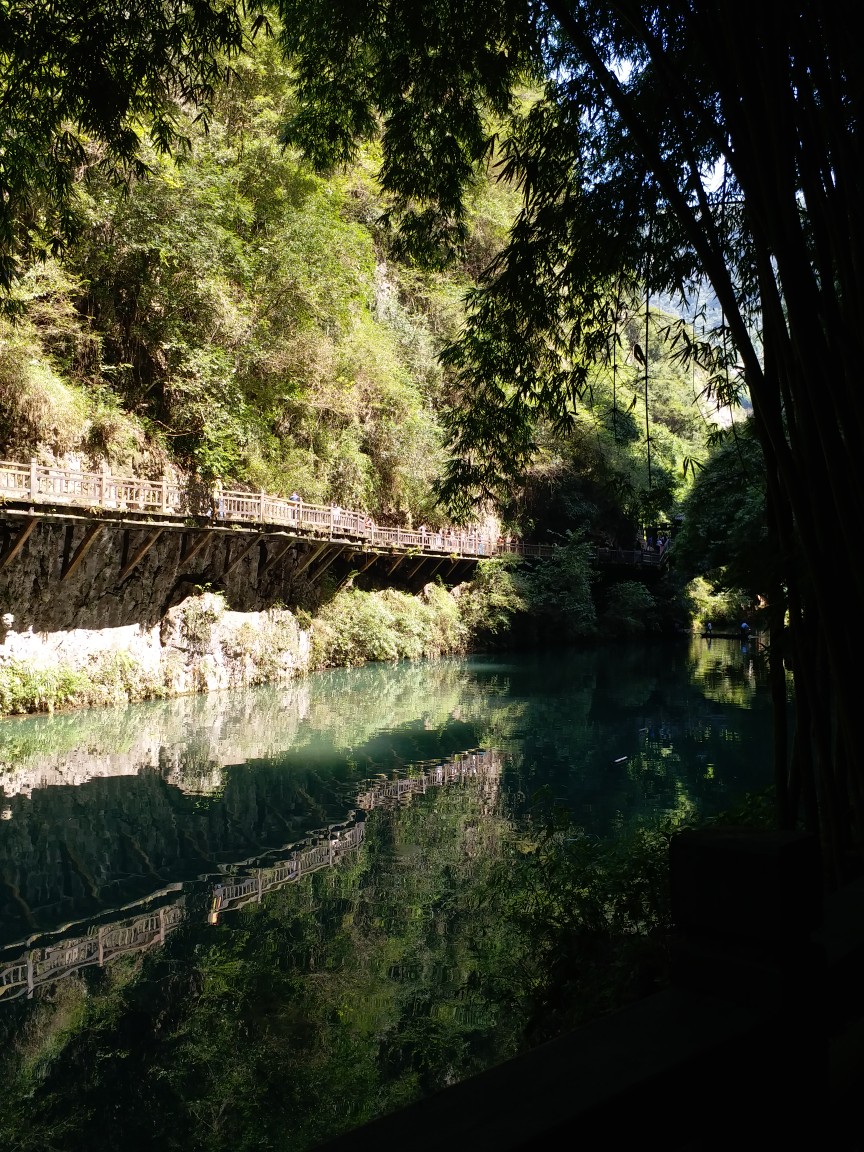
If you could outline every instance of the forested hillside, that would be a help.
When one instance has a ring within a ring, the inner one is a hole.
[[[293,109],[291,77],[275,39],[261,36],[218,91],[206,130],[190,107],[183,129],[188,145],[171,156],[146,153],[149,172],[119,185],[102,169],[100,148],[92,145],[75,189],[76,239],[61,255],[34,262],[13,292],[18,314],[0,322],[0,456],[79,459],[83,464],[159,475],[169,468],[317,501],[370,510],[381,523],[434,523],[448,514],[434,499],[447,455],[454,369],[442,367],[437,355],[456,338],[465,317],[464,296],[502,245],[521,200],[518,188],[495,179],[495,158],[474,189],[467,243],[446,270],[429,271],[395,256],[383,217],[388,207],[373,177],[380,159],[371,144],[349,169],[316,177],[279,138]],[[704,384],[673,366],[662,338],[665,320],[651,317],[647,411],[643,370],[631,354],[645,321],[634,313],[623,325],[615,361],[593,369],[593,382],[574,426],[563,433],[537,423],[529,464],[495,491],[508,522],[524,531],[573,528],[624,540],[641,520],[669,513],[686,479],[686,462],[703,454],[705,424],[692,400]],[[476,495],[471,493],[462,515],[476,514]]]

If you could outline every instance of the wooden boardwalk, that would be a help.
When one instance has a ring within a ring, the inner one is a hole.
[[[430,553],[480,559],[496,555],[500,551],[511,551],[530,556],[545,556],[555,551],[552,545],[524,545],[516,541],[501,542],[477,526],[436,530],[395,528],[378,525],[365,512],[240,490],[210,490],[200,485],[113,475],[110,471],[88,472],[0,460],[0,500],[10,510],[15,509],[35,519],[40,515],[86,515],[101,523],[113,522],[125,526],[147,524],[167,527],[276,533],[313,540],[339,541],[354,548],[381,548],[396,552]]]
[[[366,813],[378,807],[408,803],[415,794],[424,794],[431,788],[471,782],[496,785],[503,765],[499,754],[490,750],[460,754],[445,762],[433,762],[401,777],[374,779],[356,798],[357,811],[343,823],[333,825],[287,850],[284,858],[269,866],[245,868],[213,884],[208,903],[208,923],[216,925],[224,912],[260,901],[267,894],[323,868],[332,867],[363,843]],[[86,967],[101,966],[120,956],[142,952],[164,943],[167,935],[181,925],[187,915],[185,894],[170,904],[133,916],[127,915],[114,922],[100,925],[86,932],[29,948],[13,959],[0,963],[0,1004],[22,996],[31,997],[37,988],[57,981]],[[147,899],[153,900],[181,887],[176,885]]]
[[[197,532],[205,539],[214,532],[250,534],[253,542],[268,536],[281,536],[290,541],[319,542],[319,548],[337,544],[343,551],[384,552],[399,556],[436,557],[472,561],[509,554],[541,559],[555,554],[556,544],[525,544],[520,539],[495,537],[479,526],[410,529],[377,525],[365,512],[251,491],[213,489],[191,482],[115,475],[107,470],[92,472],[41,465],[34,460],[27,464],[0,460],[0,506],[20,523],[20,530],[0,557],[0,570],[17,557],[40,518],[89,521],[85,534],[64,571],[63,580],[72,575],[104,527],[111,525],[125,529],[150,529],[149,536],[133,552],[120,577],[125,579],[165,529]],[[601,565],[660,567],[664,557],[654,551],[598,548],[594,559]],[[193,544],[187,556],[198,550]]]

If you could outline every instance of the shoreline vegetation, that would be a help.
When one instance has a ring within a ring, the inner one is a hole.
[[[587,549],[572,543],[553,559],[526,570],[514,559],[481,562],[473,580],[450,588],[431,582],[417,595],[391,588],[365,592],[348,584],[313,613],[276,606],[264,612],[230,612],[223,594],[201,589],[170,611],[158,626],[124,646],[95,651],[75,648],[73,631],[62,648],[43,651],[37,659],[15,648],[0,653],[0,718],[31,713],[126,704],[289,681],[326,668],[355,668],[367,663],[440,658],[494,648],[589,642],[647,635],[705,634],[694,607],[678,596],[664,604],[662,595],[636,582],[617,583],[601,597],[591,584]]]
[[[452,590],[430,583],[418,596],[392,589],[368,592],[348,586],[327,602],[314,617],[306,611],[281,608],[252,613],[230,612],[222,595],[205,590],[186,599],[152,633],[151,648],[117,649],[74,656],[71,646],[39,661],[15,656],[0,661],[0,716],[127,704],[223,689],[250,687],[297,678],[328,667],[356,667],[371,661],[387,662],[466,654],[480,636],[492,637],[526,607],[510,575],[491,570]]]

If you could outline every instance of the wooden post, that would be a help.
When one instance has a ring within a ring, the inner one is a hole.
[[[24,524],[15,541],[0,558],[0,569],[2,569],[16,557],[21,550],[24,544],[35,527],[37,522],[37,517],[33,516],[27,519]]]
[[[312,574],[309,578],[310,583],[314,583],[332,563],[344,553],[345,549],[345,545],[340,545],[335,548],[331,556],[325,559]]]
[[[61,576],[61,582],[65,581],[73,575],[92,545],[101,533],[104,525],[97,523],[90,526],[87,530],[84,537],[71,557],[65,562]]]
[[[265,538],[263,534],[256,536],[237,553],[234,558],[229,560],[222,572],[222,578],[227,577],[254,548],[258,544]]]
[[[214,535],[213,531],[206,530],[201,532],[198,538],[192,543],[187,546],[189,534],[184,534],[183,539],[184,543],[181,549],[180,563],[184,564],[191,560],[206,544],[210,537]]]
[[[318,548],[314,549],[306,559],[296,567],[292,575],[296,577],[303,573],[327,547],[327,542],[323,542]]]
[[[263,576],[273,568],[277,564],[284,559],[287,554],[294,546],[294,542],[289,540],[282,550],[274,553],[267,561],[263,567],[259,570],[258,574],[259,578]]]
[[[38,498],[38,469],[36,459],[31,457],[30,464],[30,489],[29,493],[32,501]]]
[[[161,484],[161,509],[164,514],[166,510],[168,502],[167,499],[167,480],[163,477]]]
[[[421,556],[417,563],[411,568],[407,574],[407,579],[412,579],[415,574],[417,573],[424,563],[426,558],[425,556]]]
[[[156,529],[137,550],[131,558],[122,567],[117,579],[117,583],[122,583],[156,542],[162,533],[163,529]]]
[[[265,493],[262,489],[260,493],[260,498],[259,519],[262,524],[264,523],[265,513]]]

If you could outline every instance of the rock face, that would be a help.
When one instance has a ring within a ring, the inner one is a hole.
[[[253,685],[291,677],[306,670],[309,660],[309,635],[282,604],[296,596],[290,576],[306,546],[292,547],[278,564],[268,565],[270,558],[285,549],[285,541],[254,540],[249,534],[213,533],[193,552],[188,543],[202,540],[198,534],[166,531],[154,538],[155,530],[143,525],[127,529],[106,526],[73,566],[77,551],[91,524],[46,520],[37,524],[16,556],[0,570],[0,673],[11,668],[35,671],[66,668],[98,684],[122,666],[126,681],[133,672],[138,695],[174,695]],[[19,525],[10,519],[0,529],[13,542]],[[124,576],[131,560],[149,541],[150,547]]]
[[[74,521],[59,518],[39,520],[18,554],[0,569],[0,612],[14,615],[16,631],[48,634],[73,630],[117,628],[137,625],[143,632],[160,624],[168,609],[203,587],[224,593],[228,606],[235,611],[256,611],[278,604],[296,603],[304,590],[293,576],[298,557],[311,546],[302,542],[292,547],[279,562],[268,568],[269,563],[285,546],[285,538],[256,539],[248,533],[209,532],[201,548],[192,548],[202,540],[200,531],[163,530],[160,534],[145,522],[126,527],[107,523],[73,568],[72,564],[94,520]],[[0,511],[0,552],[4,552],[20,530],[21,520],[5,519]],[[150,546],[133,567],[129,564],[148,542]]]
[[[169,695],[242,687],[292,677],[307,670],[310,652],[309,633],[301,629],[291,612],[274,608],[257,612],[240,612],[227,610],[223,596],[207,592],[185,600],[167,613],[158,632],[163,674]]]

